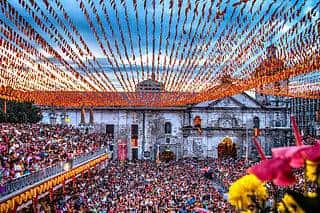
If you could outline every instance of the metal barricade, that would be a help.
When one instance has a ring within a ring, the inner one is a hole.
[[[101,149],[95,152],[93,152],[87,153],[74,159],[73,162],[73,167],[75,167],[89,160],[105,153],[106,153],[106,149]]]
[[[55,165],[30,174],[12,180],[4,184],[4,186],[0,186],[2,189],[0,192],[0,199],[3,197],[11,194],[26,187],[33,185],[46,179],[57,175],[63,172],[64,172],[64,166],[65,162],[59,162],[59,163]],[[90,152],[80,156],[74,158],[73,160],[71,169],[76,167],[88,161],[106,153],[108,151],[104,148],[97,151]]]

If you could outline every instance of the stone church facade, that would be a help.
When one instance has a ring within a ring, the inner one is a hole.
[[[252,144],[252,139],[254,132],[254,127],[259,128],[259,134],[258,138],[267,154],[270,154],[271,148],[283,145],[288,144],[291,133],[288,110],[286,106],[282,104],[272,105],[264,105],[258,98],[254,98],[245,93],[236,95],[219,100],[206,102],[182,107],[158,108],[118,108],[107,107],[81,110],[73,108],[65,109],[58,109],[44,108],[42,122],[48,124],[64,124],[76,126],[92,131],[102,132],[108,134],[115,158],[117,157],[117,144],[119,140],[126,141],[127,155],[128,159],[155,159],[157,154],[169,149],[174,152],[176,159],[186,157],[217,157],[217,149],[218,145],[225,137],[229,137],[236,144],[237,150],[237,156],[243,156],[247,155],[250,159],[256,157],[256,151]]]

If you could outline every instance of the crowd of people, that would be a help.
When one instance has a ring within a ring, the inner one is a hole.
[[[97,169],[93,172],[78,178],[76,184],[71,184],[64,194],[61,192],[56,193],[52,203],[47,198],[38,203],[39,212],[111,212],[183,212],[195,212],[196,208],[203,211],[218,212],[232,212],[233,209],[214,186],[211,179],[206,178],[201,170],[204,166],[209,166],[213,161],[212,159],[200,160],[189,158],[171,162],[158,164],[151,161],[138,161],[129,163],[110,162],[103,168]]]
[[[237,159],[227,158],[222,160],[209,158],[203,159],[186,158],[175,161],[158,163],[153,161],[139,161],[129,162],[109,161],[85,174],[79,176],[76,180],[69,183],[63,192],[61,188],[56,191],[54,196],[50,201],[49,196],[42,198],[38,204],[38,212],[56,212],[60,213],[67,212],[126,212],[130,213],[141,212],[179,212],[183,213],[190,212],[235,212],[235,209],[228,203],[226,194],[230,185],[237,179],[246,173],[246,168],[251,166],[242,159]],[[302,180],[303,175],[302,171],[297,171],[297,184],[291,187],[297,189],[302,188],[303,181]],[[22,209],[21,212],[33,212],[31,205],[26,209]],[[210,168],[210,177],[205,175],[204,168]],[[268,185],[268,191],[273,194],[272,187]],[[224,191],[218,190],[221,185]]]
[[[40,199],[37,212],[138,212],[196,212],[196,208],[204,212],[234,212],[234,208],[228,203],[226,194],[230,185],[236,180],[245,174],[247,168],[254,162],[247,162],[243,159],[230,158],[216,159],[210,158],[204,159],[186,158],[170,162],[136,161],[130,162],[108,161],[104,166],[95,168],[90,172],[82,175],[67,185],[65,190],[58,189],[55,193],[54,198],[45,197]],[[52,126],[29,124],[2,124],[0,128],[0,186],[12,179],[20,177],[53,165],[59,162],[73,158],[109,145],[110,138],[107,134],[88,133],[75,128],[63,126]],[[298,182],[293,188],[300,189],[304,188],[303,171],[296,171]],[[22,212],[33,211],[33,207],[22,208]],[[271,193],[273,189],[268,186]],[[209,177],[204,173],[210,173]]]
[[[58,162],[65,161],[80,155],[94,151],[105,145],[105,135],[95,133],[91,134],[87,134],[75,128],[64,126],[50,126],[35,124],[2,124],[0,127],[0,186],[2,186],[8,181],[31,173],[53,165]]]
[[[214,181],[217,181],[226,191],[231,184],[233,182],[242,176],[246,173],[246,169],[253,163],[251,162],[247,162],[243,159],[227,158],[222,159],[224,160],[214,159],[211,165],[213,176]]]
[[[109,161],[85,174],[78,177],[75,182],[71,181],[63,192],[61,188],[57,190],[51,200],[47,196],[39,200],[37,208],[39,213],[52,212],[62,213],[65,212],[106,212],[110,213],[121,212],[129,213],[142,212],[177,212],[181,213],[194,212],[235,212],[235,209],[228,203],[226,194],[229,186],[237,179],[246,173],[246,167],[251,166],[242,159],[236,159],[228,158],[223,160],[208,158],[203,160],[191,158],[187,158],[165,163],[163,162],[159,163],[151,161],[141,161],[129,162]],[[296,171],[297,179],[297,184],[291,187],[295,189],[303,189],[303,171]],[[27,208],[21,209],[21,212],[33,212],[33,206]],[[204,172],[204,168],[210,168],[210,177],[206,176]],[[269,193],[273,193],[272,188],[269,184],[268,189]],[[223,187],[225,191],[220,191],[218,187],[219,185]]]

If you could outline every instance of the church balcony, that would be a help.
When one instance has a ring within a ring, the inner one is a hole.
[[[236,130],[240,131],[238,130],[242,131],[247,129],[244,127],[237,126],[235,127],[205,127],[201,128],[202,131],[205,132],[214,131],[229,130],[233,130],[238,131]],[[199,129],[198,127],[183,127],[182,130],[183,132],[187,132],[198,131]]]
[[[195,135],[212,136],[217,132],[221,131],[225,131],[242,132],[244,135],[248,129],[249,134],[253,134],[254,130],[253,128],[246,129],[246,127],[237,126],[231,127],[205,127],[201,128],[201,135],[199,131],[200,131],[198,127],[186,126],[185,125],[182,129],[183,136],[186,137],[190,136],[191,135]],[[291,128],[289,127],[267,127],[265,128],[260,128],[260,131],[262,134],[267,132],[274,131],[291,131]]]
[[[65,162],[61,162],[55,165],[41,170],[37,172],[14,179],[8,182],[1,186],[2,187],[0,195],[0,205],[1,209],[6,208],[13,204],[16,205],[20,205],[30,200],[36,196],[40,195],[52,188],[67,181],[88,170],[98,164],[106,161],[109,154],[105,148],[96,151],[85,154],[75,158],[70,161]]]

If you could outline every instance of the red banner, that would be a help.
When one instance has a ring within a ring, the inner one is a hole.
[[[118,140],[118,159],[119,161],[123,161],[127,159],[127,141],[123,139],[119,139],[121,140]]]

